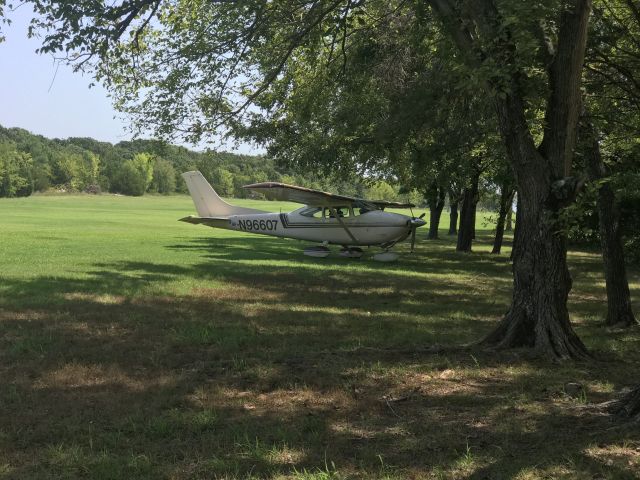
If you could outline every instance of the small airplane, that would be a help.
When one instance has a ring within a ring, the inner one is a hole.
[[[302,203],[303,207],[289,213],[273,213],[260,210],[230,205],[220,198],[202,174],[198,171],[191,171],[183,174],[198,215],[185,217],[179,220],[194,224],[203,224],[211,227],[316,242],[322,245],[304,249],[305,256],[324,257],[330,255],[329,244],[342,245],[341,256],[359,258],[364,253],[360,246],[380,246],[384,251],[373,256],[376,261],[393,261],[399,258],[397,254],[388,250],[411,234],[411,252],[414,248],[416,229],[425,225],[424,215],[417,217],[385,212],[385,208],[413,208],[414,204],[382,201],[372,201],[329,193],[276,182],[267,182],[248,185],[243,187],[262,194],[268,199]]]

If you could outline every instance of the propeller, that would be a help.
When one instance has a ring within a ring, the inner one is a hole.
[[[411,247],[410,252],[413,253],[414,251],[416,236],[416,229],[424,225],[426,223],[422,220],[426,213],[424,213],[418,217],[413,216],[410,222],[410,227],[412,231],[411,234]]]

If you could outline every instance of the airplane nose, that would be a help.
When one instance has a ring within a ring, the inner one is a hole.
[[[414,228],[418,228],[424,226],[426,223],[423,219],[419,218],[415,218],[411,220],[411,223]]]

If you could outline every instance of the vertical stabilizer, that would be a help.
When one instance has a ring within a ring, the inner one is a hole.
[[[190,171],[182,174],[194,203],[197,212],[200,217],[227,217],[233,215],[238,215],[262,213],[266,212],[254,209],[233,206],[222,200],[204,177],[199,171]]]

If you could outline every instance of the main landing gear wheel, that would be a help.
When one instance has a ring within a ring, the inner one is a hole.
[[[339,252],[340,256],[348,258],[358,258],[362,257],[364,251],[360,248],[354,247],[348,248],[350,247],[344,247]]]
[[[398,253],[386,251],[385,252],[379,253],[374,255],[373,258],[375,261],[386,262],[392,262],[396,261],[399,257]]]
[[[307,247],[303,250],[304,255],[318,258],[323,258],[327,257],[330,253],[330,249],[325,246],[312,246],[311,247]]]

